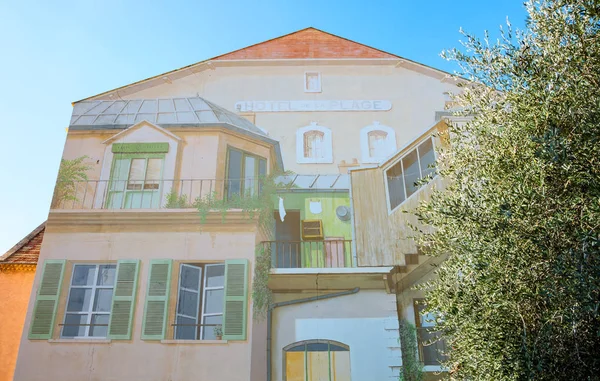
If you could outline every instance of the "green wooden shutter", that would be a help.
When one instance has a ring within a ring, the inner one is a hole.
[[[118,340],[127,340],[131,339],[133,315],[134,313],[138,276],[139,268],[139,260],[119,260],[117,266],[117,278],[113,294],[111,314],[108,330],[108,338]]]
[[[225,261],[225,286],[223,326],[223,340],[246,340],[247,332],[248,287],[248,260],[243,259],[237,260],[229,260]]]
[[[46,260],[44,263],[42,277],[38,290],[36,299],[28,337],[30,339],[51,339],[53,334],[54,325],[65,268],[66,260]]]
[[[168,305],[169,299],[172,268],[172,260],[168,259],[151,260],[149,273],[145,304],[141,338],[144,340],[161,340],[165,339],[167,328]]]

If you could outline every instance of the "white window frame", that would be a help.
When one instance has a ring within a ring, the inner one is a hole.
[[[440,175],[436,173],[428,183],[423,185],[407,198],[406,195],[406,186],[404,176],[404,168],[401,160],[414,151],[424,142],[428,139],[431,139],[434,155],[434,162],[438,159],[435,140],[432,134],[418,141],[411,150],[407,151],[405,154],[395,160],[384,168],[382,172],[383,173],[388,214],[392,214],[405,203],[414,196],[426,188],[426,185],[430,183]],[[405,193],[405,197],[402,202],[392,209],[390,199],[387,171],[400,162],[403,175],[402,177],[403,189]],[[419,171],[421,171],[420,156],[417,151],[417,156]]]
[[[206,313],[205,309],[208,291],[215,290],[224,290],[225,286],[225,278],[223,282],[223,286],[209,287],[207,285],[207,267],[225,266],[225,262],[217,263],[204,263],[182,262],[180,265],[180,269],[178,277],[177,301],[175,307],[175,318],[177,319],[179,307],[179,293],[182,288],[181,285],[181,268],[184,266],[195,267],[200,270],[200,282],[199,287],[201,288],[198,293],[198,304],[196,307],[198,313],[196,319],[196,324],[200,324],[195,331],[195,337],[193,340],[197,341],[204,340],[204,328],[214,329],[214,327],[204,327],[206,317],[219,316],[223,316],[224,312],[218,313]],[[173,337],[175,340],[177,337],[177,326],[175,326]],[[194,290],[183,288],[184,290],[196,293],[196,290]],[[191,316],[181,315],[188,318],[192,318]],[[225,306],[223,305],[223,311]]]
[[[376,120],[374,123],[361,129],[360,134],[361,157],[363,163],[380,163],[397,151],[395,130],[388,126],[380,124]],[[369,133],[374,131],[381,131],[387,133],[385,141],[386,152],[380,156],[370,156],[369,137]]]
[[[322,92],[321,72],[310,71],[306,71],[305,73],[304,71],[304,92],[309,93],[318,93]],[[309,75],[315,75],[317,76],[317,80],[318,88],[313,90],[309,89],[307,84]]]
[[[314,164],[333,163],[332,146],[332,133],[330,129],[326,127],[317,125],[316,121],[311,123],[310,125],[299,128],[296,133],[296,161],[300,164]],[[310,158],[304,156],[304,135],[311,131],[318,131],[323,133],[323,148],[324,154],[322,158]]]
[[[72,267],[71,276],[69,284],[69,292],[66,300],[63,321],[63,327],[61,330],[60,337],[64,339],[105,339],[107,336],[89,336],[90,329],[93,315],[108,315],[110,322],[110,316],[112,312],[112,300],[111,303],[111,312],[97,312],[93,311],[96,294],[96,290],[101,289],[110,289],[114,292],[117,276],[116,271],[117,263],[74,263]],[[90,304],[87,311],[71,312],[67,310],[72,290],[75,289],[92,289]],[[63,332],[66,324],[67,315],[87,315],[85,330],[85,334],[82,336],[64,336]],[[74,276],[75,270],[77,266],[95,266],[94,281],[92,285],[73,285]],[[101,286],[97,285],[100,266],[115,266],[115,283],[111,286]]]

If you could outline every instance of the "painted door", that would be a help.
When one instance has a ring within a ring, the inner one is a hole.
[[[329,341],[315,340],[290,346],[285,351],[285,381],[351,381],[350,360],[350,353],[348,347],[335,344]]]
[[[345,267],[344,239],[343,237],[325,237],[325,267],[330,268],[336,268]]]
[[[106,207],[109,209],[134,209],[149,208],[154,209],[160,207],[163,158],[154,154],[149,156],[127,157],[119,157],[114,160],[108,190]]]
[[[276,223],[275,229],[276,233],[275,236],[276,242],[271,249],[274,253],[274,266],[277,268],[301,268],[300,260],[301,244],[300,211],[286,211],[285,221],[282,222],[277,211],[274,216]]]

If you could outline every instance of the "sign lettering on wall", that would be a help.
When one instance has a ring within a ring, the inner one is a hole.
[[[235,104],[235,110],[241,112],[303,112],[336,111],[386,111],[390,110],[392,106],[390,101],[386,100],[321,100],[319,101],[311,100],[305,101],[240,101]]]

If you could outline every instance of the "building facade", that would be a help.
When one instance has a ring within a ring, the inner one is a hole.
[[[440,120],[448,93],[457,89],[446,73],[313,28],[309,28],[75,102],[64,149],[62,169],[51,206],[20,347],[14,380],[193,380],[386,380],[398,378],[402,363],[398,330],[399,318],[415,323],[423,340],[430,334],[417,302],[422,295],[410,287],[429,277],[435,260],[421,254],[410,235],[411,207],[443,184],[435,173],[435,147],[444,144],[445,121]],[[433,348],[421,345],[419,352],[428,374],[441,370]],[[421,178],[433,179],[426,184],[418,183]]]

